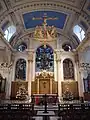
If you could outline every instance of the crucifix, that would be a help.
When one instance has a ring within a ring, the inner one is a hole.
[[[59,18],[57,17],[48,17],[46,13],[45,12],[43,17],[33,17],[32,20],[43,20],[42,27],[43,27],[43,31],[44,41],[44,46],[46,41],[48,38],[51,38],[51,35],[56,34],[54,33],[55,31],[55,27],[53,26],[47,26],[47,20],[57,20]],[[49,32],[47,28],[47,27],[50,28],[51,32],[50,30],[50,34]],[[41,37],[42,35],[42,29],[40,29],[41,31],[40,32]]]
[[[43,20],[43,26],[46,27],[47,25],[47,20],[57,20],[59,18],[57,17],[48,17],[46,13],[45,12],[43,17],[37,17],[39,18],[33,17],[32,20]]]

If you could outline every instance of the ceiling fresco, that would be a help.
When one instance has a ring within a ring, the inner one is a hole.
[[[24,25],[26,29],[32,28],[38,26],[36,25],[40,25],[41,26],[46,18],[47,25],[52,26],[54,26],[58,28],[63,29],[67,19],[67,14],[59,12],[51,11],[36,11],[34,12],[30,12],[23,14]]]

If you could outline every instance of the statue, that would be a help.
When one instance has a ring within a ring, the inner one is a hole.
[[[34,38],[36,38],[38,40],[43,41],[43,39],[49,41],[53,40],[52,39],[57,37],[57,34],[55,26],[47,26],[47,20],[55,20],[59,18],[50,18],[52,17],[48,18],[45,14],[45,17],[44,15],[42,19],[41,17],[39,18],[35,18],[34,16],[33,20],[40,20],[38,19],[42,20],[43,18],[43,22],[41,26],[36,26],[34,34]]]

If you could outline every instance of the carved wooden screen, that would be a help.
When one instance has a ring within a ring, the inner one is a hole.
[[[74,67],[72,61],[69,59],[65,59],[63,62],[63,69],[64,75],[64,79],[74,79]]]

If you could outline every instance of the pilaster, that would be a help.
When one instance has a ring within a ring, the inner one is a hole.
[[[57,69],[57,74],[58,86],[58,92],[59,100],[60,98],[62,95],[61,80],[61,64],[60,51],[57,50],[56,53],[56,57]]]

